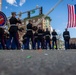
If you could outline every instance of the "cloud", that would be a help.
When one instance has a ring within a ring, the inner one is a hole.
[[[17,7],[18,6],[17,1],[18,0],[6,0],[6,2]],[[19,5],[20,6],[22,6],[25,2],[27,0],[20,0]]]
[[[9,9],[7,8],[9,7],[5,6],[6,9]]]
[[[17,6],[18,6],[16,0],[7,0],[5,1],[12,5]]]
[[[20,1],[19,5],[22,6],[25,2],[27,0],[20,0]]]

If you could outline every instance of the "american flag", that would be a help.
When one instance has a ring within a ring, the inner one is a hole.
[[[68,5],[68,21],[67,28],[69,28],[76,27],[76,5]]]

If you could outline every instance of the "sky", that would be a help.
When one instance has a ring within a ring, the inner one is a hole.
[[[8,18],[11,14],[11,12],[17,12],[15,13],[23,12],[36,8],[36,6],[42,7],[41,6],[43,7],[43,14],[45,14],[60,0],[2,0],[2,12],[4,12]],[[63,32],[67,26],[68,18],[68,13],[67,4],[72,4],[73,6],[76,2],[76,0],[64,0],[48,15],[52,20],[51,23],[52,28],[56,30],[58,34],[63,34]],[[71,38],[76,38],[76,28],[70,28],[67,30],[69,30]],[[21,18],[23,19],[24,18],[28,15],[27,14],[23,14]],[[34,16],[38,15],[39,11],[37,10],[35,14],[31,15]]]

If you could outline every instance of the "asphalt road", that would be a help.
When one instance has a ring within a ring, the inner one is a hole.
[[[76,75],[76,50],[0,50],[0,75]]]

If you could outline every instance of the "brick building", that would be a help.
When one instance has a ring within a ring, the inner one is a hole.
[[[76,38],[71,38],[70,41],[70,43],[76,44]]]
[[[34,25],[39,21],[42,19],[42,21],[36,26],[39,27],[40,27],[45,30],[47,27],[51,32],[51,23],[50,25],[51,21],[51,19],[48,15],[45,19],[43,18],[44,14],[42,14],[40,15],[34,16],[29,18],[25,18],[24,20],[25,24],[25,28],[26,30],[26,25],[27,25],[29,20],[31,20],[33,25]]]
[[[70,41],[70,49],[76,49],[76,38],[71,38]]]

